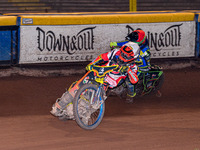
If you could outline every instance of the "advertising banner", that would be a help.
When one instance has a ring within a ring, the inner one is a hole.
[[[73,25],[63,25],[53,26],[47,25],[43,26],[39,25],[29,26],[20,26],[20,57],[19,62],[20,64],[29,63],[47,63],[66,62],[70,62],[91,61],[100,54],[106,52],[110,51],[109,43],[116,41],[123,41],[127,35],[133,30],[139,28],[143,29],[146,33],[149,43],[150,50],[152,58],[166,58],[187,57],[191,57],[195,56],[195,21],[186,21],[184,22],[176,22],[154,23],[145,23],[123,24],[109,24]]]

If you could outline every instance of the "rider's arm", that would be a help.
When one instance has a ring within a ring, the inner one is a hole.
[[[148,68],[150,65],[150,59],[151,55],[150,50],[148,45],[148,41],[146,40],[145,44],[141,45],[140,48],[140,52],[139,56],[135,61],[135,62],[138,66],[140,69],[140,70],[143,69],[148,69]]]
[[[150,60],[151,54],[149,50],[149,47],[148,46],[146,47],[145,48],[141,50],[140,55],[143,59],[144,58],[145,63],[148,67],[150,64]]]
[[[101,65],[107,63],[109,61],[108,54],[109,52],[105,53],[104,53],[100,55],[96,58],[90,63],[86,66],[86,70],[91,70],[89,68],[93,66],[94,65]]]
[[[121,47],[125,44],[129,42],[130,41],[125,41],[127,40],[123,41],[115,42],[110,42],[110,47],[113,48],[117,47]]]
[[[144,58],[145,62],[145,64],[149,66],[150,64],[150,59],[151,55],[150,50],[148,44],[148,40],[146,40],[146,42],[139,48],[141,49],[140,54],[141,57]]]
[[[138,66],[137,68],[136,64],[132,64],[131,67],[130,65],[127,71],[128,77],[130,81],[132,84],[136,84],[138,81],[139,80],[137,74]]]

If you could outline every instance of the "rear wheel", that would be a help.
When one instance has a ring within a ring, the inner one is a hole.
[[[164,81],[164,73],[162,73],[162,74],[159,78],[155,83],[155,85],[154,83],[155,89],[156,91],[160,89],[161,89],[162,86]]]
[[[164,73],[162,73],[162,74],[156,82],[155,82],[153,91],[150,93],[155,94],[156,94],[157,97],[161,97],[162,95],[162,93],[158,90],[160,90],[163,84],[164,80]]]
[[[96,93],[98,88],[97,85],[91,84],[86,84],[82,86],[77,92],[73,102],[73,110],[75,119],[77,124],[82,128],[87,130],[91,130],[96,128],[101,122],[103,118],[105,110],[105,103],[102,103],[99,108],[96,109],[93,107],[94,103],[90,104],[91,98],[94,98],[95,93]]]

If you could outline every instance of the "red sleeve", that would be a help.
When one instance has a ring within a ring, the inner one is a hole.
[[[108,52],[106,53],[104,53],[100,55],[92,61],[89,65],[94,65],[102,63],[105,63],[109,61],[108,56]]]
[[[127,71],[129,79],[132,84],[136,84],[138,81],[139,80],[136,73],[132,70],[129,68],[129,70]]]
[[[100,55],[103,60],[105,61],[109,61],[108,54],[109,52],[105,53],[104,53]]]

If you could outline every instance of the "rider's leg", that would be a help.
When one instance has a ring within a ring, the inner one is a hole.
[[[127,77],[125,81],[127,88],[127,93],[126,102],[128,103],[132,103],[133,102],[133,98],[135,97],[137,93],[136,92],[136,86],[139,84],[143,84],[140,82],[144,81],[142,79],[143,73],[139,70],[138,69],[137,75],[139,80],[138,83],[134,84],[131,83]]]
[[[133,101],[133,96],[134,98],[136,94],[135,89],[135,85],[130,82],[128,78],[127,77],[125,81],[127,88],[127,93],[126,102],[128,103],[132,103]]]
[[[72,84],[68,90],[69,91],[67,91],[63,94],[61,98],[59,98],[53,106],[51,111],[50,112],[55,116],[60,116],[64,115],[64,114],[63,110],[67,110],[68,107],[73,105],[72,104],[72,103],[76,93],[80,86],[88,82],[90,80],[87,80],[93,77],[93,76],[94,75],[89,72],[85,74],[80,80],[73,83]],[[70,112],[71,114],[71,111]]]
[[[70,89],[64,93],[61,98],[57,99],[56,103],[52,106],[52,110],[50,111],[52,115],[53,114],[55,116],[62,116],[64,115],[64,111],[63,110],[71,104],[69,103],[72,103],[74,97],[69,93],[71,92]],[[73,82],[72,86],[74,84]]]

